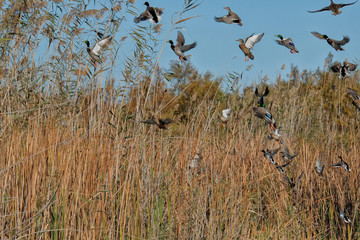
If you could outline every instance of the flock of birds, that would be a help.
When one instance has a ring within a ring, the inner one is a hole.
[[[98,40],[91,49],[89,41],[84,41],[87,45],[87,51],[91,60],[96,67],[97,63],[101,63],[101,56],[111,43],[113,38],[109,35]],[[186,61],[188,57],[184,53],[198,46],[196,42],[191,44],[185,45],[185,39],[182,33],[178,31],[175,45],[172,40],[167,41],[174,53],[178,56],[181,61]],[[140,15],[134,18],[134,22],[138,23],[149,20],[151,22],[156,24],[160,22],[164,9],[150,6],[149,2],[145,2],[146,8]],[[251,51],[254,47],[263,37],[264,33],[254,34],[247,37],[245,40],[241,39],[235,40],[240,42],[239,47],[243,52],[245,56],[245,61],[254,60],[254,56]],[[310,32],[316,37],[327,41],[327,43],[337,51],[344,51],[343,46],[351,40],[348,36],[344,36],[342,40],[336,40],[329,37],[327,35],[316,32]],[[338,73],[340,77],[345,77],[349,75],[351,71],[353,71],[357,68],[355,64],[344,61],[344,64],[337,62],[331,67],[331,70]],[[242,26],[241,18],[235,13],[231,11],[230,7],[224,7],[228,11],[227,15],[220,17],[214,17],[215,21],[217,22]],[[333,16],[341,13],[340,8],[354,4],[358,1],[345,4],[336,4],[331,0],[330,5],[319,10],[307,12],[313,13],[325,11],[332,11]],[[291,53],[298,53],[299,51],[295,46],[294,42],[290,37],[285,38],[280,34],[274,36],[280,38],[275,41],[280,45],[281,45],[289,49]]]
[[[268,86],[265,91],[261,94],[256,87],[255,94],[258,99],[257,106],[253,108],[254,115],[269,124],[270,128],[269,141],[273,140],[279,143],[279,147],[275,149],[271,149],[262,150],[263,155],[283,176],[285,180],[296,196],[298,190],[298,186],[304,174],[303,171],[296,180],[288,177],[285,170],[292,162],[298,153],[291,155],[287,147],[282,150],[284,162],[280,164],[273,158],[279,151],[283,142],[282,136],[280,133],[280,127],[277,127],[275,119],[269,110],[265,108],[264,98],[270,94]],[[108,47],[112,42],[112,36],[106,36],[97,41],[92,49],[88,40],[83,42],[87,44],[87,51],[94,65],[101,62],[101,55]],[[185,45],[185,38],[179,30],[177,34],[176,44],[171,40],[168,41],[173,52],[178,56],[181,61],[186,61],[188,57],[184,53],[196,47],[197,43],[195,42],[191,44]],[[263,37],[264,33],[250,35],[245,40],[241,39],[235,40],[240,42],[239,47],[243,52],[245,56],[245,61],[253,60],[254,56],[251,51],[254,47]],[[151,7],[149,3],[145,1],[146,9],[139,16],[135,17],[134,22],[137,23],[148,20],[154,23],[158,23],[161,19],[163,12],[163,8]],[[337,51],[344,51],[343,46],[351,40],[348,36],[344,36],[342,40],[335,40],[329,37],[325,34],[321,34],[317,32],[310,32],[316,37],[327,41],[327,43]],[[349,75],[350,71],[354,71],[357,66],[345,60],[342,65],[340,62],[335,62],[330,68],[334,73],[339,73],[339,77],[345,77]],[[221,23],[242,25],[241,18],[228,7],[224,7],[228,11],[227,15],[220,17],[214,17],[215,21]],[[331,0],[330,5],[315,11],[308,11],[311,13],[326,11],[331,11],[333,15],[337,15],[341,13],[340,9],[345,6],[349,6],[355,4],[356,2],[345,4],[336,4]],[[279,34],[274,36],[280,38],[275,42],[289,49],[292,54],[299,52],[291,38],[285,38]],[[172,119],[163,119],[153,116],[152,118],[140,122],[147,124],[153,124],[157,126],[161,129],[167,129],[166,125],[172,123]],[[354,89],[347,88],[347,94],[352,100],[353,105],[360,111],[360,98]],[[346,223],[350,223],[351,221],[346,212],[351,208],[351,204],[347,204],[343,210],[339,205],[338,208],[340,218]],[[232,109],[223,109],[220,119],[227,127]],[[340,162],[328,166],[333,167],[344,168],[345,171],[350,172],[351,170],[348,164],[343,160],[342,156],[339,156]],[[326,166],[318,158],[315,168],[318,174],[322,175]]]

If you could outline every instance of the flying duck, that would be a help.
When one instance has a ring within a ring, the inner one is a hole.
[[[297,50],[293,41],[291,38],[283,38],[283,36],[279,34],[280,35],[275,35],[275,36],[280,38],[280,39],[275,40],[278,44],[286,47],[292,51],[289,52],[294,53],[298,53],[299,51]]]
[[[329,68],[335,73],[339,73],[339,77],[341,78],[346,77],[350,75],[350,71],[354,71],[356,69],[357,65],[352,63],[347,62],[347,60],[346,59],[343,63],[343,66],[340,62],[336,62]]]
[[[339,157],[341,161],[335,164],[329,166],[336,167],[343,167],[347,172],[351,172],[351,170],[348,164],[343,160],[342,156],[339,156]]]
[[[90,44],[88,40],[84,41],[83,41],[87,46],[87,48],[86,49],[94,65],[96,66],[97,63],[101,63],[101,56],[102,52],[104,52],[112,42],[112,38],[113,39],[111,36],[107,36],[101,39],[96,42],[93,48],[90,48]]]
[[[276,128],[276,122],[269,110],[265,108],[261,107],[253,107],[253,109],[254,115],[258,117],[259,118],[263,119],[268,123],[269,123],[272,130],[274,131],[274,128]]]
[[[231,11],[230,7],[223,8],[228,10],[228,15],[226,15],[222,17],[216,17],[214,18],[216,22],[223,22],[228,24],[232,24],[234,23],[240,25],[238,26],[242,26],[241,20],[239,16],[235,13]]]
[[[359,111],[360,109],[360,97],[355,90],[351,89],[352,88],[347,88],[347,92],[348,96],[350,96],[351,99],[352,97],[352,103]]]
[[[175,46],[172,40],[167,41],[171,44],[171,48],[181,61],[187,61],[187,59],[183,52],[185,52],[196,47],[197,43],[195,42],[191,44],[187,45],[183,45],[185,44],[185,39],[182,33],[178,31],[177,38],[177,42]]]
[[[235,40],[240,42],[239,47],[243,52],[245,56],[245,61],[247,61],[250,59],[254,60],[254,57],[250,50],[253,49],[254,45],[261,40],[264,34],[265,33],[263,33],[255,35],[253,34],[246,38],[245,43],[243,39],[241,39]]]
[[[313,13],[325,11],[332,11],[332,15],[337,15],[341,13],[343,12],[339,10],[341,9],[339,8],[343,8],[341,7],[352,5],[356,3],[357,1],[351,3],[343,4],[336,4],[332,1],[334,0],[329,0],[331,1],[330,5],[319,10],[312,11],[308,11],[309,13]]]
[[[346,44],[350,41],[350,38],[348,36],[344,36],[343,39],[344,40],[335,40],[330,38],[326,35],[321,34],[317,32],[311,32],[314,36],[320,39],[324,39],[328,41],[326,42],[331,46],[337,51],[340,50],[340,51],[344,51],[344,50],[341,46],[345,45]]]
[[[266,86],[265,92],[263,94],[259,93],[258,88],[255,89],[255,94],[258,98],[257,105],[259,107],[265,107],[264,98],[265,97],[270,93],[268,86]]]
[[[153,23],[157,23],[161,20],[161,16],[163,13],[163,8],[150,7],[150,5],[147,1],[143,4],[147,6],[146,10],[137,17],[134,18],[134,22],[137,23],[141,22],[139,21],[144,21],[148,20]]]

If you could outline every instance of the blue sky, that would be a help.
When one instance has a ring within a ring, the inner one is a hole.
[[[317,10],[329,5],[330,1],[319,1],[307,0],[299,1],[279,0],[275,1],[263,0],[252,1],[226,0],[205,0],[197,2],[201,5],[184,14],[183,18],[199,15],[197,17],[176,26],[181,27],[187,44],[197,40],[198,46],[186,53],[191,55],[190,60],[195,67],[202,73],[209,71],[216,76],[223,76],[229,72],[244,72],[243,78],[240,83],[244,86],[253,82],[258,83],[260,78],[268,74],[270,82],[273,82],[280,72],[285,80],[292,63],[301,69],[315,70],[319,67],[323,69],[324,61],[330,52],[334,55],[334,61],[342,61],[346,58],[351,61],[355,61],[360,55],[360,33],[356,27],[359,20],[359,13],[360,3],[342,8],[343,13],[334,17],[329,10],[318,13],[308,13],[307,10]],[[171,17],[177,17],[175,13],[181,11],[185,5],[183,0],[155,0],[149,2],[151,6],[165,8],[161,21],[163,25],[161,34],[157,36],[159,40],[165,41],[171,39],[176,41],[177,29],[172,30],[168,39],[165,39],[171,27]],[[257,34],[262,32],[266,33],[263,38],[252,51],[255,57],[254,61],[244,62],[244,53],[239,49],[237,39],[245,38],[253,33]],[[337,52],[324,41],[316,38],[309,32],[316,31],[338,40],[347,34],[350,38],[350,42],[344,46],[345,51]],[[238,14],[242,20],[242,26],[214,22],[214,16],[222,16],[227,14],[226,6],[230,7],[232,11]],[[292,55],[288,49],[274,42],[276,33],[292,38],[300,53]],[[160,67],[167,69],[171,60],[178,60],[177,56],[171,50],[169,44],[165,43],[165,47],[160,58]],[[121,37],[128,36],[135,25],[132,14],[125,14],[126,20],[121,27],[122,31]],[[121,45],[119,54],[125,55],[129,53],[129,49],[135,43],[129,38]],[[145,8],[144,1],[137,0],[134,5],[138,10],[139,15]],[[151,26],[150,21],[138,23],[142,26]],[[249,71],[245,71],[248,65],[253,65]],[[284,63],[286,67],[284,71],[280,69]],[[343,0],[344,4],[352,1]]]

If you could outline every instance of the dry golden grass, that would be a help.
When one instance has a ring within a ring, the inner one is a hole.
[[[217,118],[222,106],[215,107],[215,100],[208,101],[206,95],[195,105],[188,106],[196,110],[188,121],[178,121],[165,130],[143,125],[134,119],[132,110],[122,107],[122,102],[104,101],[109,97],[109,91],[98,91],[84,97],[77,106],[69,104],[61,107],[51,107],[2,117],[2,124],[6,128],[2,136],[1,147],[0,177],[2,185],[2,217],[1,238],[44,239],[126,239],[130,238],[163,239],[255,239],[318,239],[322,238],[339,239],[359,239],[357,219],[359,188],[359,115],[344,94],[346,88],[341,80],[328,78],[329,84],[336,84],[334,92],[340,91],[341,104],[353,114],[336,115],[337,94],[326,96],[322,93],[327,86],[281,83],[270,87],[270,96],[265,99],[283,130],[284,146],[288,146],[291,152],[299,151],[299,155],[287,169],[287,176],[296,178],[304,171],[298,194],[294,194],[281,175],[262,155],[261,150],[276,147],[277,143],[267,140],[268,126],[252,115],[251,108],[254,104],[254,97],[240,100],[235,96],[228,98],[228,105],[234,106],[229,128],[224,128]],[[329,165],[338,161],[338,155],[342,155],[353,170],[349,174],[343,169],[326,167],[323,178],[315,172],[315,162],[319,157]],[[353,223],[345,225],[339,218],[336,203],[343,205],[350,201],[354,206],[349,215]],[[188,167],[197,152],[203,157],[196,168]],[[347,79],[345,85],[354,87],[355,78]],[[278,154],[276,161],[283,162]]]
[[[118,50],[127,36],[121,35],[108,51],[102,64],[96,69],[90,64],[82,38],[97,39],[92,26],[98,26],[102,33],[116,36],[125,13],[136,15],[132,5],[135,1],[110,1],[99,5],[102,9],[85,8],[83,2],[73,2],[68,6],[66,1],[54,0],[47,4],[35,1],[15,1],[6,5],[0,26],[4,32],[0,61],[0,168],[1,198],[0,239],[359,239],[359,154],[360,144],[359,123],[360,115],[346,95],[347,86],[360,92],[358,71],[352,78],[340,79],[324,70],[311,73],[293,68],[286,81],[280,75],[274,84],[269,85],[270,93],[264,101],[281,126],[284,143],[292,152],[300,153],[286,170],[287,177],[296,179],[304,172],[296,194],[290,188],[279,171],[264,158],[261,150],[274,148],[279,144],[268,140],[269,128],[264,122],[253,115],[252,108],[256,103],[253,86],[245,88],[241,95],[238,87],[239,75],[229,73],[228,78],[215,79],[211,74],[202,75],[190,64],[172,63],[168,73],[156,64],[162,50],[156,52],[162,42],[155,39],[153,33],[162,30],[135,26],[128,35],[136,46],[124,59],[118,60]],[[166,131],[159,129],[154,125],[145,125],[140,122],[153,116],[174,119]],[[185,0],[185,8],[175,16],[172,27],[193,18],[182,14],[198,6],[197,1]],[[347,203],[354,205],[348,215],[353,223],[345,225],[339,217],[337,203],[343,207]],[[223,127],[219,119],[220,110],[229,107],[233,109],[228,128]],[[339,154],[350,164],[351,172],[328,166],[337,162]],[[315,172],[315,162],[319,157],[327,166],[322,177]],[[274,159],[282,164],[281,152]],[[264,82],[255,87],[265,88]]]

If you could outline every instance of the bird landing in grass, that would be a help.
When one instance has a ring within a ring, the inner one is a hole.
[[[351,89],[352,88],[347,88],[347,95],[352,99],[352,103],[359,111],[360,109],[360,97],[355,90]]]
[[[288,148],[286,147],[285,146],[283,153],[283,158],[287,160],[288,161],[292,161],[292,159],[296,157],[298,154],[298,152],[297,152],[293,155],[291,155]]]
[[[316,162],[316,170],[319,175],[322,175],[325,167],[325,166],[326,165],[321,163],[321,159],[319,157]]]
[[[232,111],[232,109],[230,108],[228,109],[226,109],[222,110],[222,116],[221,114],[220,119],[224,125],[224,128],[226,123],[226,126],[228,126],[228,122],[230,117],[230,115]]]
[[[270,150],[268,148],[265,152],[265,150],[262,150],[264,157],[270,161],[273,165],[277,166],[278,164],[274,161],[273,156],[280,150],[280,146],[279,148]]]
[[[268,134],[268,139],[271,140],[273,139],[281,144],[283,143],[282,137],[280,133],[280,127],[276,129],[274,130],[276,131],[271,131],[269,135]]]
[[[344,168],[347,172],[351,172],[351,170],[348,164],[343,160],[342,156],[339,156],[339,157],[341,161],[332,165],[329,166],[334,167],[340,167]]]
[[[253,111],[255,116],[261,119],[264,119],[270,126],[273,132],[276,127],[276,122],[274,118],[268,109],[261,107],[253,107]]]
[[[268,87],[267,85],[263,94],[259,93],[258,88],[255,89],[255,94],[258,98],[257,105],[259,107],[265,107],[264,97],[266,97],[270,92]]]
[[[161,129],[165,129],[165,130],[167,129],[165,125],[167,125],[173,122],[172,121],[171,119],[165,119],[159,118],[154,116],[154,117],[151,118],[147,120],[141,121],[143,123],[148,124],[152,124],[157,126]]]
[[[351,203],[347,203],[344,208],[344,210],[341,208],[339,204],[338,203],[338,208],[340,219],[342,219],[345,224],[350,223],[351,223],[351,221],[349,217],[347,216],[347,212],[352,209],[352,205]]]
[[[349,77],[348,76],[350,75],[350,71],[354,71],[357,67],[357,65],[352,63],[350,63],[346,60],[345,60],[342,65],[340,62],[336,62],[329,68],[335,73],[339,73],[339,78]]]

